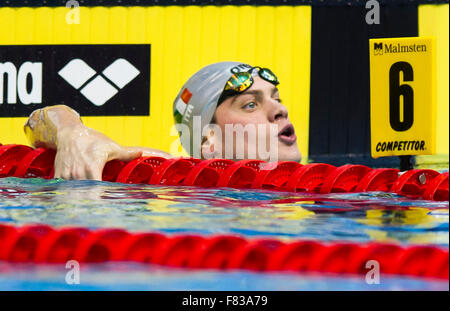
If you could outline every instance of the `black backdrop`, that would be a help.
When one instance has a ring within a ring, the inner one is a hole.
[[[365,20],[365,16],[368,11],[364,6],[342,7],[314,7],[312,11],[311,60],[310,119],[309,148],[309,158],[315,162],[322,162],[340,165],[351,163],[365,164],[371,166],[398,166],[400,162],[398,157],[388,157],[376,159],[372,159],[370,155],[370,99],[369,38],[404,37],[413,37],[418,35],[418,9],[416,3],[406,5],[398,5],[380,6],[380,24],[368,25]]]

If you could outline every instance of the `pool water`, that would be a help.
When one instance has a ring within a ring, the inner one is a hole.
[[[0,223],[19,225],[34,223],[46,224],[56,227],[69,226],[81,226],[91,228],[122,228],[131,232],[146,231],[162,232],[166,235],[192,233],[208,236],[214,234],[235,234],[246,238],[263,237],[277,238],[286,241],[301,239],[363,243],[374,241],[394,243],[402,245],[436,245],[448,249],[449,243],[449,202],[413,200],[395,194],[379,192],[362,193],[316,194],[222,188],[205,188],[178,186],[133,185],[93,181],[67,181],[59,179],[47,180],[37,178],[25,179],[10,177],[0,179]],[[68,285],[65,281],[66,268],[62,265],[45,265],[15,264],[0,262],[0,290],[46,290],[55,289],[96,290],[332,290],[448,290],[448,281],[406,277],[384,277],[378,285],[367,285],[363,276],[344,277],[339,275],[285,273],[260,273],[245,271],[228,272],[176,269],[133,263],[86,264],[82,267],[80,284]]]

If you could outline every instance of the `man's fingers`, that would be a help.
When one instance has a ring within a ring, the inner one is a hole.
[[[122,148],[117,154],[114,158],[114,159],[127,162],[135,159],[141,156],[142,156],[142,151],[137,149],[131,148]]]
[[[64,165],[63,164],[59,157],[57,155],[54,162],[55,169],[54,174],[54,178],[63,178],[65,179],[70,178],[70,169]]]
[[[82,167],[78,166],[74,166],[72,172],[72,179],[77,180],[84,180],[89,179],[85,169]]]
[[[62,178],[61,175],[61,169],[59,167],[55,167],[54,174],[54,178]]]
[[[62,178],[68,180],[86,180],[91,179],[98,180],[102,181],[102,174],[104,163],[86,164],[86,162],[72,163],[70,164],[60,160],[61,156],[55,159],[55,167],[54,178]]]
[[[107,161],[115,159],[122,161],[128,162],[141,156],[142,156],[142,151],[137,148],[127,147],[121,147],[112,152],[93,152],[86,154],[81,153],[75,157],[64,149],[58,151],[56,156],[54,165],[55,167],[55,172],[54,177],[57,178],[81,180],[92,179],[101,181],[104,167]]]
[[[102,174],[104,166],[104,164],[103,164],[99,166],[97,166],[91,165],[86,167],[86,175],[87,179],[102,181]]]
[[[68,180],[72,179],[71,176],[70,170],[68,169],[63,169],[59,175],[58,174],[58,178],[60,178]]]

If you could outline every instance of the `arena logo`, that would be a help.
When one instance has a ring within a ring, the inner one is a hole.
[[[73,87],[78,90],[91,102],[97,106],[101,106],[119,92],[117,88],[121,89],[134,79],[140,73],[139,70],[126,60],[121,58],[115,61],[105,69],[102,72],[103,75],[97,75],[96,71],[80,59],[73,59],[62,68],[58,73],[59,75]],[[106,78],[113,83],[110,83],[103,77],[107,77]]]
[[[10,62],[0,63],[0,104],[6,103],[7,104],[17,104],[18,97],[20,102],[25,105],[34,104],[40,104],[42,101],[42,63],[38,62],[26,62],[21,65],[18,70],[14,64]],[[31,87],[28,87],[29,78],[31,82]]]
[[[83,116],[148,116],[150,111],[150,44],[121,44],[119,45],[56,45],[0,46],[0,117],[26,117],[34,110],[44,106],[62,104],[67,105],[78,111]]]

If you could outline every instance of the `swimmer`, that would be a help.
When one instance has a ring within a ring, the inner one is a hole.
[[[300,161],[301,157],[294,128],[288,117],[288,111],[281,101],[277,86],[279,82],[274,73],[268,69],[237,62],[219,62],[202,68],[187,81],[180,90],[173,104],[175,121],[189,130],[187,135],[182,133],[180,138],[182,146],[191,156],[198,155],[203,159],[209,152],[209,157],[226,158],[226,141],[212,131],[205,131],[203,136],[198,139],[194,138],[198,127],[195,127],[196,118],[200,117],[201,129],[211,124],[225,133],[227,125],[259,125],[264,132],[258,131],[255,137],[245,136],[243,142],[244,158],[266,159],[258,155],[250,156],[249,149],[258,150],[259,145],[271,139],[276,141],[277,161]],[[34,147],[52,148],[56,150],[54,178],[73,179],[89,179],[100,180],[105,163],[112,160],[130,161],[141,156],[157,156],[167,158],[174,157],[169,153],[151,148],[122,146],[103,134],[84,125],[78,113],[69,107],[62,105],[55,105],[36,110],[32,112],[24,127],[25,134]],[[231,154],[227,158],[238,160],[237,154],[239,147],[234,145]],[[270,128],[274,126],[278,129],[275,133]]]

